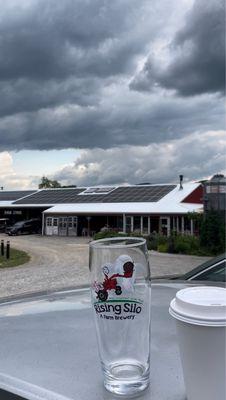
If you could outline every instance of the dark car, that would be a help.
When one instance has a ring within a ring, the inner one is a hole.
[[[7,229],[6,232],[9,235],[13,235],[30,234],[41,233],[41,224],[40,220],[36,219],[29,219],[31,220],[20,221],[16,223],[12,226]]]
[[[166,280],[170,280],[193,281],[199,281],[222,282],[226,282],[226,253],[223,254],[211,259],[195,268],[185,274],[181,275],[173,275],[175,276],[170,275],[154,278],[152,279],[155,280],[162,279]]]
[[[212,259],[202,264],[191,271],[183,275],[180,279],[185,280],[192,281],[190,280],[203,281],[222,282],[226,282],[226,255],[225,253]]]

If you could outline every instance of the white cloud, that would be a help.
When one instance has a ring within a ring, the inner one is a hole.
[[[0,186],[5,188],[3,189],[7,190],[18,189],[24,189],[37,188],[37,177],[22,174],[18,174],[13,165],[13,158],[11,154],[9,152],[5,151],[6,152],[0,152]]]
[[[13,162],[12,157],[9,152],[5,151],[0,153],[0,164],[1,178],[6,174],[12,173],[13,171],[12,164]]]
[[[191,134],[184,138],[168,141],[163,144],[153,144],[146,146],[127,146],[109,149],[105,150],[100,148],[83,150],[73,165],[66,166],[55,174],[55,178],[66,184],[89,185],[122,183],[159,182],[177,182],[179,174],[184,174],[186,180],[196,180],[204,178],[220,172],[224,173],[225,167],[225,163],[226,139],[224,131],[208,131],[203,134],[196,132]]]

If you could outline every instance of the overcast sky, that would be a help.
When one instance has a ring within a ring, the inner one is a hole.
[[[62,0],[0,0],[0,168],[1,172],[0,185],[7,189],[36,187],[42,175],[57,179],[64,184],[86,185],[149,182],[176,182],[179,174],[183,173],[186,180],[197,180],[225,171],[225,152],[226,148],[224,106],[224,0]]]

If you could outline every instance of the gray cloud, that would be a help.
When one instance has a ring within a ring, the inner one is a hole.
[[[204,93],[212,93],[217,92],[224,93],[225,87],[225,6],[224,0],[205,1],[207,0],[196,0],[193,7],[188,13],[185,26],[178,31],[175,36],[170,45],[169,50],[171,58],[166,66],[161,67],[161,63],[157,60],[150,56],[147,61],[143,69],[132,81],[130,87],[136,90],[152,90],[154,85],[158,85],[167,89],[173,89],[183,96],[189,96]]]
[[[100,91],[115,79],[116,82],[133,73],[138,57],[142,55],[147,45],[157,34],[158,29],[164,22],[160,17],[158,21],[153,15],[161,13],[163,5],[159,8],[157,1],[152,3],[152,8],[147,0],[142,0],[138,3],[134,0],[107,2],[103,0],[64,0],[57,3],[53,0],[37,0],[30,2],[8,0],[7,2],[0,0],[1,13],[0,36],[0,96],[3,100],[0,104],[0,117],[38,111],[44,109],[71,104],[85,107],[93,104],[98,105],[99,101],[104,101]],[[30,135],[34,137],[35,133],[30,129]],[[50,131],[46,133],[51,135],[55,133]],[[150,25],[150,18],[154,20]],[[29,118],[34,119],[32,114]]]
[[[153,21],[151,26],[145,11],[148,6],[145,0],[138,4],[135,0],[129,0],[109,2],[102,0],[66,0],[58,2],[51,0],[32,1],[28,6],[21,7],[19,3],[10,8],[2,2],[1,6],[6,9],[3,15],[0,31],[1,38],[0,43],[0,80],[5,80],[23,78],[47,80],[52,79],[60,79],[70,76],[80,77],[85,75],[98,76],[109,76],[123,73],[131,68],[131,57],[141,53],[146,45],[144,39],[148,34],[153,36],[158,23]],[[137,19],[143,22],[142,28],[136,23]],[[152,13],[149,6],[149,18]]]
[[[198,0],[187,19],[184,28],[177,29],[178,20],[183,21],[185,4],[189,9],[189,2],[149,0],[117,0],[110,2],[103,0],[62,0],[6,1],[0,0],[1,12],[0,39],[0,95],[2,100],[0,104],[0,150],[83,148],[108,148],[129,145],[147,145],[151,143],[159,143],[178,138],[182,138],[197,130],[200,135],[211,129],[216,130],[224,128],[224,112],[222,98],[215,94],[211,94],[186,98],[187,94],[198,93],[194,86],[203,85],[204,76],[197,67],[195,57],[209,31],[216,27],[216,39],[222,30],[221,26],[216,25],[218,19],[218,7],[206,5]],[[159,79],[160,86],[177,89],[181,96],[173,96],[170,91],[156,88],[149,93],[151,75],[137,72],[152,49],[158,49],[159,41],[165,43],[175,35],[173,52],[175,56],[167,75],[165,70],[158,75],[156,71],[160,69],[160,65],[154,66],[154,78]],[[207,65],[212,65],[217,51],[214,42],[212,54],[206,44],[205,49]],[[178,63],[178,49],[186,47],[188,42],[193,44],[192,50],[188,49],[183,63]],[[206,92],[215,92],[214,87],[206,77]],[[130,91],[129,82],[134,87],[138,88],[143,85],[144,92]],[[213,16],[213,23],[204,24],[211,11]],[[188,84],[190,76],[194,76],[192,83]],[[204,22],[197,28],[202,16]],[[184,66],[183,80],[180,78]],[[179,69],[175,74],[177,64]]]
[[[74,79],[70,77],[68,79],[60,80],[49,80],[42,84],[38,81],[22,78],[8,82],[0,82],[0,96],[5,100],[0,103],[0,117],[8,116],[26,112],[26,113],[38,111],[42,109],[52,108],[63,105],[74,104],[85,107],[98,103],[100,94],[100,87],[102,82],[98,78],[94,79],[88,78]]]
[[[165,142],[164,145],[154,144],[147,146],[129,146],[118,148],[105,150],[101,149],[89,150],[83,150],[80,156],[75,162],[73,166],[67,166],[53,176],[66,184],[89,185],[134,183],[149,182],[153,183],[162,182],[174,182],[178,180],[178,175],[182,173],[185,177],[185,180],[201,179],[210,176],[214,173],[221,172],[226,173],[223,169],[225,162],[223,153],[226,149],[225,133],[222,131],[208,131],[201,137],[197,132],[187,136],[186,138]]]
[[[64,167],[49,178],[57,179],[64,184],[76,184],[80,186],[88,185],[111,184],[139,183],[143,182],[160,183],[178,182],[178,175],[182,173],[186,181],[207,178],[215,173],[225,173],[225,162],[226,140],[224,131],[208,131],[202,135],[196,132],[179,139],[167,141],[163,144],[151,144],[147,146],[123,146],[105,150],[99,148],[82,150],[75,163]],[[41,177],[30,174],[22,174],[14,169],[12,156],[7,152],[0,153],[0,164],[2,185],[8,189],[23,188],[37,188]]]
[[[104,101],[96,106],[84,107],[71,104],[50,109],[44,109],[31,113],[22,113],[0,119],[0,126],[1,148],[6,150],[15,148],[15,142],[17,150],[37,148],[37,149],[84,148],[90,148],[97,147],[108,148],[127,144],[146,145],[153,142],[162,143],[166,140],[177,138],[198,130],[201,134],[209,129],[224,129],[223,112],[223,101],[216,101],[215,95],[204,98],[186,100],[174,98],[159,99],[142,94],[138,102],[136,96],[123,97],[124,90],[119,90],[114,94],[109,92]]]

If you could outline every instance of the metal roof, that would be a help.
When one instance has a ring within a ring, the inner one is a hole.
[[[52,189],[44,189],[37,192],[26,198],[17,200],[12,204],[19,205],[25,205],[29,204],[31,205],[44,204],[46,205],[78,203],[115,203],[150,202],[156,202],[158,201],[174,189],[177,185],[146,185],[144,186],[132,186],[112,187],[113,190],[103,194],[90,194],[82,193],[88,188],[62,189],[64,188]]]
[[[139,186],[123,187],[119,187],[110,193],[103,201],[109,203],[114,202],[156,202],[158,201],[174,189],[177,185],[148,185],[146,186]]]
[[[86,188],[78,188],[62,189],[59,188],[55,189],[44,189],[37,191],[30,196],[26,198],[17,200],[13,204],[50,204],[69,203],[73,203],[76,201],[77,195],[85,189]]]
[[[198,203],[195,204],[182,202],[186,197],[196,189],[200,185],[197,183],[188,183],[183,185],[183,190],[181,190],[179,185],[176,186],[163,196],[157,201],[154,196],[149,200],[139,201],[134,199],[137,197],[132,195],[132,191],[127,191],[128,195],[129,201],[115,201],[110,199],[109,197],[114,194],[114,190],[110,195],[106,197],[108,201],[99,200],[100,195],[96,195],[97,201],[87,201],[91,196],[83,196],[79,195],[78,198],[86,197],[86,202],[82,201],[74,203],[60,204],[55,204],[50,208],[44,211],[45,214],[63,214],[67,213],[82,214],[121,214],[125,213],[138,214],[180,214],[182,215],[191,212],[201,212],[203,208],[202,204]]]
[[[14,201],[20,199],[24,197],[32,194],[36,192],[35,190],[13,191],[6,191],[2,190],[1,192],[0,190],[0,201]]]

